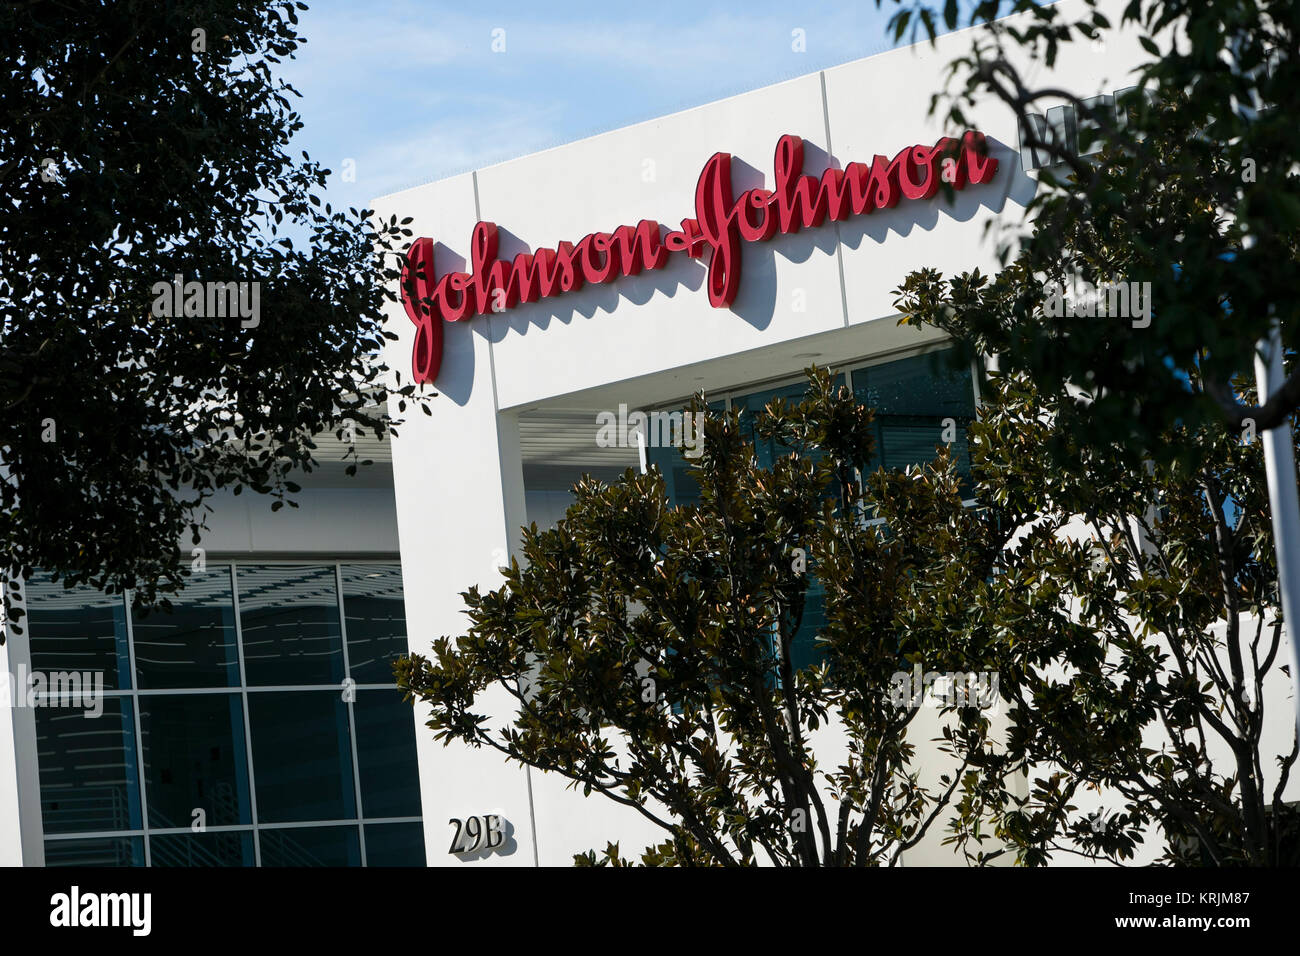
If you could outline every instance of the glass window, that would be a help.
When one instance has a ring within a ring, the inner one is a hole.
[[[142,836],[61,840],[46,840],[44,845],[45,865],[49,867],[143,867],[145,862],[144,843]]]
[[[347,710],[341,692],[333,691],[249,693],[248,700],[258,817],[261,822],[287,822],[348,819],[357,817]]]
[[[812,577],[809,583],[802,620],[791,644],[790,656],[792,668],[796,671],[821,663],[825,656],[824,648],[817,643],[817,637],[826,624],[825,609],[825,591],[818,578]]]
[[[657,466],[664,478],[667,497],[672,506],[697,505],[701,499],[700,489],[691,471],[699,460],[685,457],[682,448],[665,445],[647,446],[646,456],[647,466]],[[725,399],[708,403],[708,408],[715,414],[724,413],[726,406]],[[690,403],[683,403],[683,407],[665,409],[671,412],[684,411]]]
[[[215,833],[168,834],[164,835],[151,834],[149,838],[151,866],[158,867],[250,867],[255,865],[255,858],[252,831],[228,831]]]
[[[143,753],[150,826],[158,829],[187,828],[200,820],[207,826],[226,826],[253,823],[249,801],[242,699],[238,694],[142,696],[140,703]]]
[[[740,424],[755,448],[755,456],[760,467],[771,470],[779,457],[788,456],[795,449],[775,440],[761,437],[757,430],[757,423],[769,403],[777,399],[783,399],[789,405],[798,404],[808,397],[808,384],[807,379],[787,385],[739,396],[732,399],[732,407],[741,410]],[[844,374],[834,376],[833,382],[836,389],[846,384]],[[840,497],[839,489],[832,484],[831,493],[838,501]],[[821,451],[813,451],[813,460],[820,460]]]
[[[388,824],[366,824],[365,829],[367,866],[407,866],[422,867],[427,864],[422,823],[392,823]]]
[[[335,867],[360,865],[360,848],[357,826],[337,826],[331,827],[279,828],[259,831],[263,867],[295,867],[318,866]]]
[[[791,384],[738,396],[732,399],[732,407],[741,410],[741,424],[750,440],[754,443],[756,457],[761,468],[771,469],[778,457],[790,454],[791,449],[772,440],[760,437],[756,430],[756,424],[767,404],[776,399],[784,399],[788,405],[798,404],[807,397],[808,383],[805,379]],[[834,382],[838,386],[844,384],[844,375],[837,375]]]
[[[949,365],[950,355],[945,351],[898,360],[853,371],[853,387],[857,400],[875,410],[876,442],[874,467],[898,469],[934,460],[937,446],[944,445],[945,420],[951,418],[955,427],[954,449],[962,475],[970,474],[966,429],[975,416],[974,392],[969,368],[954,370]]]
[[[938,446],[944,444],[946,419],[952,418],[953,446],[961,475],[969,476],[969,454],[966,429],[976,413],[970,368],[952,369],[947,350],[893,361],[852,371],[852,385],[856,400],[875,409],[875,458],[869,467],[897,469],[933,460]],[[793,405],[807,397],[807,380],[733,396],[730,404],[741,411],[741,422],[755,446],[755,454],[760,467],[771,468],[779,456],[789,454],[791,449],[757,435],[755,425],[765,406],[778,397]],[[791,648],[792,665],[798,670],[820,662],[825,657],[815,638],[825,624],[824,592],[811,567],[805,612]],[[674,469],[682,464],[674,449],[650,449],[650,461],[658,464],[666,476],[670,500],[675,505],[699,502],[698,486],[686,475],[678,476]],[[846,377],[838,374],[835,384],[844,385]]]
[[[357,692],[354,708],[363,813],[367,817],[420,816],[421,809],[416,749],[415,723],[412,705],[404,701],[399,690],[362,690]]]
[[[172,608],[143,610],[132,604],[132,628],[137,670],[141,688],[238,687],[239,676],[234,605],[229,566],[214,565],[188,578],[184,590],[172,599]]]
[[[35,710],[42,817],[45,833],[136,830],[142,829],[134,721],[131,700],[120,697],[103,698],[101,715],[79,709],[40,707]]]
[[[392,669],[393,661],[408,652],[401,571],[398,565],[343,565],[341,571],[350,675],[358,683],[393,684],[395,679]]]
[[[392,661],[408,651],[400,564],[214,566],[190,576],[168,610],[148,609],[83,587],[69,591],[40,573],[27,586],[41,808],[49,865],[143,865],[146,856],[157,866],[252,866],[261,852],[267,865],[360,865],[361,843],[360,819],[415,818],[421,811],[414,714],[393,685]],[[424,861],[422,826],[417,824],[377,824],[375,865],[421,865]],[[349,694],[345,674],[369,688]]]
[[[86,586],[66,590],[61,582],[53,582],[48,574],[37,572],[25,586],[27,616],[24,620],[29,635],[31,655],[31,667],[34,672],[103,672],[103,687],[110,690],[125,689],[131,686],[124,603],[121,595],[107,595]]]
[[[339,613],[334,568],[328,567],[238,565],[237,576],[246,676],[249,685],[341,684],[344,677]]]

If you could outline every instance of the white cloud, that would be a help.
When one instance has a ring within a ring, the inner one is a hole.
[[[529,4],[516,13],[493,13],[399,0],[379,0],[359,10],[353,3],[316,5],[301,16],[301,31],[309,41],[280,73],[305,95],[297,105],[307,125],[294,143],[336,170],[344,157],[356,160],[356,183],[331,182],[329,198],[337,205],[362,205],[381,195],[778,81],[878,49],[884,38],[875,11],[821,11],[806,24],[804,11],[706,10],[702,0],[688,0],[677,10],[656,7],[629,21],[623,8],[596,5],[585,11]],[[808,56],[791,52],[791,30],[807,26]],[[492,30],[505,28],[506,53],[491,53]]]
[[[494,119],[475,126],[472,136],[465,136],[465,124],[458,120],[440,120],[422,129],[408,131],[404,137],[376,144],[358,157],[358,185],[363,187],[368,198],[377,198],[459,172],[480,168],[518,155],[549,147],[555,140],[560,106],[554,105],[540,110],[532,107],[499,112]]]

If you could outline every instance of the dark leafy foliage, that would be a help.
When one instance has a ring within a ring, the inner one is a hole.
[[[1022,121],[1022,140],[1059,164],[1044,172],[1022,223],[998,238],[1007,268],[993,280],[975,273],[957,277],[941,289],[936,274],[913,275],[903,288],[911,315],[949,330],[972,353],[997,355],[1003,372],[1028,374],[1040,389],[1060,393],[1073,388],[1077,401],[1061,404],[1061,429],[1089,443],[1123,439],[1137,460],[1166,453],[1160,437],[1174,423],[1226,422],[1234,430],[1249,420],[1257,430],[1275,427],[1300,403],[1300,371],[1275,394],[1245,404],[1230,384],[1234,376],[1252,372],[1256,346],[1277,319],[1288,354],[1295,352],[1299,299],[1294,295],[1300,192],[1293,158],[1300,153],[1300,48],[1300,7],[1292,0],[1130,0],[1115,23],[1092,0],[1074,5],[1038,5],[1028,0],[976,4],[970,50],[953,62],[949,87],[932,101],[958,128],[969,123],[972,106],[990,100],[1009,106]],[[1117,110],[1084,102],[1106,90],[1070,88],[1068,79],[1043,87],[1028,79],[1033,68],[1052,65],[1070,44],[1105,44],[1137,35],[1149,57],[1128,81],[1140,89],[1121,97]],[[1148,326],[1112,318],[1083,319],[1045,315],[1046,288],[1076,275],[1093,282],[1150,282],[1152,311]],[[1062,102],[1074,106],[1081,126],[1078,150],[1040,135],[1023,118]],[[943,12],[919,2],[894,14],[895,29],[934,36],[935,23],[957,26],[957,4],[946,4]]]
[[[387,387],[374,361],[383,340],[381,308],[395,286],[395,247],[408,232],[395,222],[371,224],[368,211],[335,211],[317,196],[330,170],[285,152],[301,122],[289,99],[297,92],[275,76],[275,67],[300,45],[295,4],[250,0],[62,4],[37,0],[0,7],[0,289],[0,460],[0,546],[15,577],[39,566],[110,591],[133,587],[147,603],[180,586],[184,537],[197,537],[214,491],[247,489],[270,495],[272,509],[293,501],[295,474],[316,467],[314,435],[384,435],[387,395],[413,396],[411,385]],[[259,282],[260,315],[255,324],[232,315],[157,316],[153,286],[180,275],[185,282]]]
[[[965,588],[984,586],[978,568],[991,566],[1003,541],[984,523],[967,521],[954,460],[945,454],[929,468],[860,478],[871,456],[871,414],[824,371],[813,370],[809,398],[796,405],[775,400],[760,419],[759,433],[794,451],[762,469],[735,413],[707,416],[703,454],[693,471],[702,493],[699,505],[670,507],[658,470],[607,484],[584,478],[564,519],[552,530],[525,529],[521,562],[513,561],[499,590],[465,592],[470,626],[465,636],[435,641],[432,660],[417,655],[400,664],[399,683],[433,710],[428,724],[442,741],[493,748],[512,760],[560,774],[582,789],[631,807],[667,832],[668,840],[641,855],[646,864],[889,865],[922,840],[957,792],[979,806],[997,802],[984,791],[1002,785],[979,771],[991,720],[979,708],[949,707],[940,746],[947,772],[917,764],[916,709],[891,698],[891,679],[901,671],[978,670],[984,647],[967,643],[961,619]],[[823,662],[797,672],[790,649],[805,612],[812,571],[824,587],[826,623],[818,635]],[[843,731],[846,753],[836,760],[820,761],[813,735],[830,723]],[[485,711],[488,688],[502,688],[518,709],[510,716]],[[611,844],[599,862],[625,863]],[[598,863],[594,851],[578,862]]]
[[[1260,444],[1224,435],[1218,424],[1172,428],[1163,437],[1178,453],[1133,469],[1123,442],[1085,446],[1057,433],[1060,407],[1020,379],[994,376],[969,434],[976,506],[964,504],[953,460],[942,452],[932,465],[858,477],[870,457],[869,414],[817,371],[807,402],[772,402],[759,429],[797,452],[759,469],[734,416],[710,416],[696,476],[703,494],[699,505],[670,508],[659,472],[577,485],[575,502],[554,530],[526,529],[522,552],[497,591],[466,591],[469,631],[399,665],[399,682],[431,711],[428,723],[441,741],[489,748],[633,808],[667,831],[667,841],[642,853],[642,864],[889,864],[935,829],[974,865],[1007,858],[1035,866],[1066,853],[1123,863],[1145,848],[1177,864],[1260,865],[1295,862],[1295,818],[1281,798],[1298,753],[1264,729],[1289,715],[1278,687],[1281,626]],[[916,739],[918,709],[898,706],[889,692],[900,668],[935,673],[996,673],[1002,710],[949,706],[928,737]],[[825,591],[824,662],[796,673],[789,652],[808,598],[808,575],[798,571],[801,549]],[[825,726],[848,741],[843,757],[820,761],[814,734]],[[614,844],[578,858],[584,864],[627,864]],[[513,714],[488,706],[493,688],[513,701]],[[1043,451],[1052,440],[1063,441],[1070,468]]]
[[[1066,448],[1075,465],[1063,469],[1044,453],[1058,408],[1022,382],[997,378],[970,439],[979,499],[1019,528],[987,590],[976,592],[967,626],[995,651],[1002,689],[1013,705],[1001,773],[1027,775],[1031,784],[1027,798],[1004,789],[993,849],[980,860],[1014,849],[1020,863],[1041,864],[1056,850],[1123,861],[1149,840],[1160,839],[1166,861],[1180,864],[1271,865],[1296,864],[1295,813],[1281,798],[1297,756],[1293,733],[1265,737],[1267,725],[1290,726],[1289,678],[1278,656],[1283,636],[1261,443],[1224,435],[1218,423],[1173,428],[1162,437],[1179,453],[1130,469],[1123,442]],[[1120,798],[1121,809],[1098,815],[1095,808],[1099,797]]]

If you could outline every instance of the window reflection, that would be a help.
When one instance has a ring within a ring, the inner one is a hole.
[[[346,625],[349,673],[358,684],[393,684],[392,660],[408,651],[400,565],[357,563],[338,567],[277,564],[215,565],[190,577],[168,611],[143,608],[123,598],[81,588],[69,592],[40,574],[26,586],[34,671],[101,672],[107,696],[97,695],[101,716],[83,717],[89,706],[42,706],[35,711],[42,811],[48,865],[139,866],[149,859],[156,866],[254,866],[258,846],[265,865],[360,865],[363,829],[332,823],[366,816],[364,835],[375,840],[374,865],[424,865],[423,825],[382,821],[420,816],[415,719],[396,689],[345,690],[343,640]],[[240,633],[247,684],[240,688]],[[218,831],[186,832],[198,821]],[[93,833],[108,835],[62,838],[55,835]],[[132,653],[138,690],[131,688]],[[321,690],[281,690],[317,684]],[[142,833],[146,811],[152,833]]]
[[[93,718],[78,708],[37,707],[35,712],[42,817],[45,833],[136,830],[142,828],[133,710],[129,698],[105,698],[101,715]]]
[[[345,612],[350,676],[358,683],[390,684],[394,682],[392,663],[408,651],[401,571],[398,565],[343,565],[341,569],[343,599]]]
[[[339,614],[334,568],[328,567],[238,565],[237,576],[246,679],[250,685],[340,684],[344,677]]]
[[[46,840],[44,845],[45,867],[121,867],[144,866],[145,860],[143,837],[124,837],[59,840]]]
[[[38,572],[25,584],[26,606],[32,670],[44,672],[102,672],[104,689],[125,689],[131,686],[125,614],[121,595],[108,595],[85,586],[68,590],[44,573]]]
[[[955,370],[948,365],[948,354],[941,352],[918,356],[856,370],[853,374],[854,393],[859,402],[875,410],[876,446],[872,467],[900,469],[934,460],[937,446],[943,445],[946,420],[951,418],[955,427],[955,439],[951,444],[961,473],[968,476],[970,467],[966,430],[975,415],[974,393],[969,369]]]
[[[279,828],[260,830],[262,866],[278,867],[360,866],[359,833],[354,825],[330,827]]]
[[[249,694],[248,703],[259,821],[268,822],[352,819],[357,815],[347,710],[340,691],[302,691],[298,692],[264,692]]]
[[[251,825],[242,705],[241,696],[234,694],[144,696],[140,705],[146,791],[151,827],[162,829],[191,827],[198,820],[209,826]]]
[[[143,610],[133,602],[132,627],[137,671],[142,688],[233,687],[239,686],[239,677],[234,605],[229,566],[209,566],[206,571],[197,573],[187,579],[183,593],[171,599],[172,608]]]
[[[388,824],[369,824],[364,827],[368,866],[411,866],[422,867],[426,865],[426,857],[422,823],[392,823]]]
[[[151,865],[155,867],[239,867],[256,865],[252,831],[230,831],[214,833],[167,834],[150,834]]]
[[[363,809],[367,817],[419,816],[421,810],[416,752],[415,722],[412,705],[403,700],[399,690],[362,690],[357,693],[354,708]]]

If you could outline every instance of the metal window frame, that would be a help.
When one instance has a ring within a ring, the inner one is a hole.
[[[134,743],[142,828],[54,833],[41,832],[42,842],[65,842],[90,839],[142,838],[145,866],[152,866],[150,837],[194,834],[190,827],[150,827],[140,701],[147,697],[225,694],[240,696],[243,717],[251,823],[204,827],[203,833],[252,833],[255,866],[262,866],[261,831],[335,827],[356,827],[362,867],[367,866],[366,827],[370,825],[423,823],[423,816],[366,816],[362,796],[354,701],[347,701],[350,754],[356,818],[283,822],[259,821],[249,703],[249,694],[285,692],[337,692],[342,688],[334,684],[249,685],[247,681],[238,573],[240,566],[294,566],[332,569],[339,623],[345,680],[351,679],[342,568],[363,565],[400,567],[400,556],[372,556],[323,559],[307,557],[272,557],[245,553],[235,556],[207,555],[207,562],[225,567],[231,590],[240,686],[159,688],[144,689],[139,686],[132,609],[133,590],[116,595],[125,616],[130,688],[102,691],[103,698],[129,698],[133,709]],[[397,690],[396,683],[356,683],[350,684],[350,690]]]

